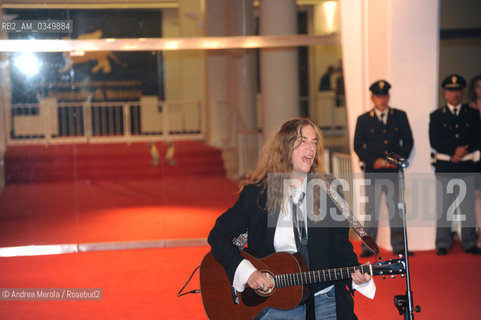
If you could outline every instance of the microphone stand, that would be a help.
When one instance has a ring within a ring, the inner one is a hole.
[[[408,162],[396,161],[389,161],[390,159],[387,160],[391,163],[394,163],[399,169],[398,173],[399,187],[399,200],[398,207],[402,220],[403,224],[404,248],[404,254],[406,266],[405,268],[406,270],[406,295],[396,295],[394,298],[394,303],[398,310],[400,315],[404,315],[405,320],[414,320],[414,312],[420,312],[421,308],[418,306],[413,307],[413,299],[410,281],[409,255],[408,246],[407,236],[406,213],[404,195],[405,189],[404,168],[408,166]]]

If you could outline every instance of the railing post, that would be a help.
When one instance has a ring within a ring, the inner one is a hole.
[[[103,136],[107,136],[109,133],[107,129],[108,111],[108,106],[105,106],[100,108],[101,111],[100,114],[102,122],[101,127],[101,135]]]
[[[51,134],[53,111],[53,104],[49,103],[43,104],[45,103],[39,103],[38,106],[39,110],[39,114],[45,113],[44,122],[44,127],[45,145],[47,148],[50,143],[52,136],[51,138]],[[54,106],[57,107],[57,105]]]
[[[165,138],[167,138],[169,134],[169,115],[168,117],[169,106],[167,102],[163,101],[162,104],[162,123],[163,127],[162,134]]]
[[[205,130],[205,126],[206,122],[205,119],[206,115],[203,113],[202,102],[200,101],[199,100],[197,104],[198,106],[198,116],[199,114],[198,122],[199,120],[198,126],[200,133],[200,134],[204,136]]]
[[[87,143],[90,143],[90,141],[92,134],[92,127],[91,108],[92,106],[90,102],[88,102],[83,104],[84,122],[84,133]]]
[[[2,108],[4,112],[5,137],[6,136],[7,143],[8,145],[11,141],[12,140],[11,133],[12,128],[11,127],[11,123],[13,123],[12,106],[6,106],[6,105]]]
[[[127,103],[123,105],[124,121],[124,136],[128,145],[132,144],[131,143],[131,138],[130,121],[130,117],[129,106]]]

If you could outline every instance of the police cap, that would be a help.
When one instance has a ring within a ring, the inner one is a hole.
[[[389,94],[389,90],[391,87],[391,86],[387,81],[383,80],[381,80],[374,82],[369,88],[369,90],[375,95],[387,95]]]
[[[465,79],[461,76],[457,74],[451,74],[444,79],[442,83],[442,88],[446,90],[460,90],[466,87],[466,83]]]

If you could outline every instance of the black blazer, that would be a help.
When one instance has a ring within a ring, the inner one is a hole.
[[[447,106],[430,113],[429,135],[431,147],[438,152],[452,156],[458,146],[469,145],[468,152],[472,152],[480,149],[481,143],[481,125],[479,111],[463,104],[457,117],[453,115]]]
[[[388,108],[389,113],[386,125],[379,121],[375,113],[374,109],[359,116],[357,121],[354,139],[354,149],[360,160],[366,164],[365,172],[375,172],[373,165],[377,158],[384,158],[388,153],[395,152],[403,158],[408,159],[412,150],[414,141],[412,135],[412,133],[406,113],[404,111],[392,108]],[[397,171],[397,169],[392,168],[379,171]]]
[[[208,241],[212,248],[212,252],[215,257],[223,266],[232,284],[235,272],[239,264],[244,259],[240,256],[238,247],[232,244],[232,240],[240,234],[248,231],[248,247],[262,257],[275,252],[273,241],[274,241],[275,225],[279,212],[269,218],[265,208],[267,196],[260,186],[248,185],[242,191],[236,203],[219,217],[209,235]],[[335,227],[324,227],[323,222],[317,223],[308,222],[308,243],[310,266],[311,270],[359,265],[357,257],[348,238],[349,226],[345,221],[340,223]],[[353,311],[353,301],[346,287],[351,288],[352,280],[335,282],[336,290],[337,315],[339,319],[357,319]],[[336,208],[331,199],[327,198],[328,202],[324,208]],[[316,290],[331,285],[325,284],[310,289]],[[268,219],[271,223],[272,227],[268,227]]]

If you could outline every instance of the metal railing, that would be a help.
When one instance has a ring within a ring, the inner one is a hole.
[[[241,174],[252,173],[256,166],[259,156],[261,152],[262,144],[262,137],[260,133],[254,132],[239,132],[238,137],[238,173]]]
[[[339,153],[333,153],[331,161],[332,174],[335,178],[344,180],[351,186],[352,186],[353,178],[351,159],[351,155],[347,154]],[[353,196],[352,187],[348,189],[350,190],[344,190],[344,198],[351,208],[353,207]]]
[[[176,101],[159,101],[151,97],[138,101],[100,102],[63,102],[57,103],[55,99],[49,99],[41,100],[39,104],[14,105],[6,111],[7,144],[11,145],[16,144],[30,144],[35,143],[48,145],[54,143],[101,143],[146,141],[159,140],[177,140],[181,139],[198,140],[205,140],[205,125],[203,108],[201,102]]]
[[[255,169],[262,146],[262,134],[256,130],[247,130],[247,124],[242,120],[243,118],[239,113],[239,109],[225,100],[220,100],[216,103],[223,106],[227,110],[226,115],[226,134],[223,138],[223,140],[228,147],[234,147],[236,155],[236,176],[240,177],[250,173]],[[260,106],[259,101],[256,106],[258,115]]]

